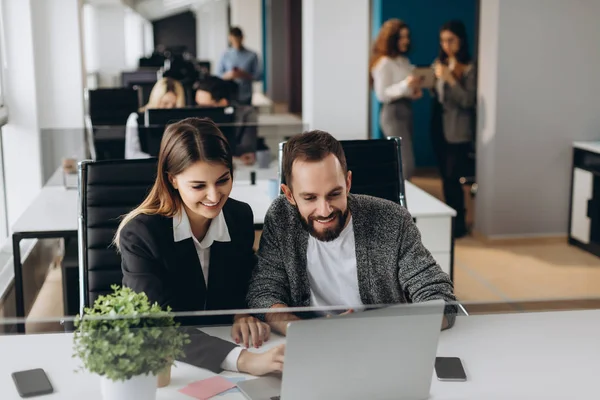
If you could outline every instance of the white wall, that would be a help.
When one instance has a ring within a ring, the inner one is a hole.
[[[125,46],[125,6],[119,5],[105,5],[95,7],[96,28],[94,48],[98,62],[99,83],[99,87],[116,87],[120,86],[120,75],[122,71],[127,69],[126,53]]]
[[[144,55],[147,56],[151,55],[154,50],[154,41],[153,26],[151,22],[144,19],[143,21],[144,43]]]
[[[6,51],[5,90],[5,101],[10,113],[9,123],[2,128],[4,151],[5,185],[7,201],[9,227],[13,225],[32,200],[39,192],[42,182],[40,137],[36,96],[36,87],[32,21],[32,0],[3,0],[3,7]]]
[[[96,49],[97,38],[96,35],[97,30],[96,21],[97,20],[95,7],[90,4],[83,4],[83,28],[84,50],[84,58],[86,71],[90,73],[97,72],[99,67],[98,55]]]
[[[478,97],[477,130],[478,134],[477,147],[477,180],[484,185],[477,195],[476,206],[476,228],[482,232],[491,226],[493,216],[494,192],[486,189],[485,182],[493,182],[493,166],[495,162],[494,141],[496,129],[497,88],[498,70],[497,66],[498,60],[499,43],[498,36],[500,0],[486,0],[481,3],[480,12],[478,76]]]
[[[245,46],[258,54],[260,60],[262,53],[262,42],[263,38],[262,31],[262,0],[230,0],[231,18],[231,25],[240,27],[244,34],[244,44]]]
[[[60,164],[63,157],[81,156],[84,143],[83,129],[84,123],[84,88],[82,43],[82,34],[80,30],[80,0],[32,0],[32,13],[33,27],[35,71],[36,79],[38,120],[41,138],[43,182],[50,177]]]
[[[495,71],[486,71],[486,62],[482,53],[480,74],[490,74],[489,79],[481,78],[479,114],[484,116],[483,126],[479,126],[478,183],[476,229],[491,237],[566,234],[568,222],[570,179],[572,154],[571,143],[577,140],[600,140],[600,117],[598,97],[600,90],[600,77],[597,72],[600,64],[599,27],[600,2],[585,0],[500,0],[482,2],[482,13],[489,21],[494,11],[498,16],[497,29],[483,26],[481,50],[497,41],[497,81],[495,89],[489,82]]]
[[[194,11],[196,15],[197,37],[197,58],[203,60],[211,60],[212,72],[215,73],[219,61],[222,55],[227,49],[228,24],[227,23],[227,2],[223,0],[219,0],[205,3],[196,7]]]
[[[262,26],[263,22],[262,7],[262,0],[230,0],[231,20],[231,26],[237,26],[242,29],[244,36],[244,45],[249,49],[257,53],[260,62],[262,63],[263,41],[263,33]],[[256,81],[253,86],[255,92],[264,92],[262,80]]]
[[[319,129],[326,130],[339,139],[363,139],[368,137],[368,100],[369,96],[368,83],[368,63],[370,26],[370,0],[303,0],[302,28],[303,32],[303,64],[303,118],[308,124],[310,129]]]
[[[145,52],[144,33],[144,19],[132,10],[128,8],[125,11],[124,28],[125,38],[125,53],[126,69],[133,70],[137,69],[139,61],[139,58],[143,57]]]
[[[38,111],[40,128],[83,128],[83,90],[81,36],[79,29],[79,0],[33,0],[32,14],[34,39],[35,63]]]

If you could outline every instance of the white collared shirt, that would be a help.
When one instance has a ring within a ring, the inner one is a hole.
[[[177,216],[173,219],[174,241],[179,242],[187,239],[192,238],[199,258],[206,286],[208,289],[208,281],[210,261],[210,248],[214,241],[225,242],[230,242],[231,240],[226,222],[222,210],[211,222],[204,238],[200,241],[193,235],[189,219],[184,209],[182,209]]]
[[[208,289],[208,283],[210,260],[210,248],[215,241],[224,242],[230,242],[231,240],[226,222],[222,211],[211,222],[204,238],[200,241],[193,235],[189,219],[187,213],[183,207],[178,214],[173,219],[174,241],[179,242],[187,239],[192,238],[197,253],[199,258],[206,286]],[[238,372],[237,363],[239,357],[243,349],[241,347],[237,347],[230,352],[222,363],[221,368],[229,371]]]

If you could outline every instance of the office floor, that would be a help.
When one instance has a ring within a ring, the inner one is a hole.
[[[561,304],[572,304],[571,300],[586,300],[595,299],[592,303],[600,305],[600,258],[567,244],[566,238],[523,239],[498,242],[489,242],[471,235],[455,241],[454,277],[456,294],[463,302],[506,303],[521,303],[521,307],[533,307],[533,301],[544,300],[554,300],[548,305],[555,308]],[[413,179],[413,183],[437,198],[443,199],[441,181],[432,173],[426,172]],[[467,195],[467,221],[472,223],[474,216],[474,200]]]

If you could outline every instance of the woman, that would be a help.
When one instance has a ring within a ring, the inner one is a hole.
[[[454,226],[454,237],[461,237],[467,234],[465,214],[464,194],[459,180],[467,171],[469,156],[474,136],[475,122],[476,88],[476,69],[472,62],[469,52],[465,26],[462,22],[454,20],[444,24],[440,30],[440,49],[438,58],[434,63],[435,74],[437,79],[433,94],[433,106],[431,130],[433,144],[443,185],[444,194],[447,204],[456,210],[457,214]]]
[[[229,198],[232,187],[232,154],[225,138],[214,123],[207,119],[189,118],[168,126],[163,137],[159,154],[157,177],[153,187],[145,201],[123,219],[114,239],[122,257],[123,285],[146,294],[151,301],[176,312],[189,311],[240,309],[247,308],[245,299],[250,276],[255,265],[253,213],[249,205]],[[243,369],[247,372],[260,375],[280,369],[283,349],[278,348],[264,355],[255,355],[224,341],[196,333],[186,361],[215,370],[222,368],[232,370]],[[252,340],[256,348],[269,338],[269,326],[252,317],[238,314],[233,321],[232,336],[237,343],[243,342],[246,348]]]
[[[161,109],[180,108],[185,107],[185,93],[183,87],[180,82],[171,78],[162,78],[154,85],[149,97],[149,101],[144,107],[140,108],[138,112],[129,115],[126,125],[125,152],[125,158],[129,159],[148,158],[150,155],[141,151],[141,148],[139,140],[138,129],[140,114],[144,113],[146,109]]]
[[[374,45],[370,62],[370,70],[375,93],[379,101],[383,104],[380,116],[380,124],[384,134],[388,136],[399,136],[402,140],[402,155],[405,179],[409,179],[413,176],[415,165],[412,141],[413,131],[413,125],[412,100],[420,98],[422,94],[419,84],[419,80],[411,74],[414,68],[406,56],[410,48],[410,31],[407,24],[398,19],[390,19],[383,24]]]

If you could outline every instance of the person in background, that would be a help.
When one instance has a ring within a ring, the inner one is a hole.
[[[125,150],[125,159],[131,159],[148,158],[150,155],[142,151],[139,139],[138,126],[146,109],[164,109],[185,107],[185,95],[183,87],[180,82],[171,78],[162,78],[156,82],[150,94],[149,100],[147,104],[138,110],[139,112],[132,113],[128,118],[126,125]]]
[[[239,27],[232,27],[229,32],[229,42],[231,47],[223,54],[218,65],[217,73],[222,78],[226,80],[234,80],[239,86],[239,93],[237,103],[244,105],[248,105],[252,104],[253,82],[261,78],[261,71],[257,54],[243,46],[243,33]]]
[[[456,302],[452,282],[422,243],[418,228],[406,208],[396,203],[371,196],[350,194],[352,174],[348,169],[342,144],[327,132],[311,131],[292,137],[283,148],[282,169],[286,184],[282,184],[284,195],[274,201],[266,214],[258,254],[258,262],[249,285],[248,296],[248,307],[257,309],[297,307],[344,307],[351,310],[366,305],[424,302],[430,300],[441,299],[447,302]],[[286,334],[288,322],[299,319],[295,314],[271,314],[265,316],[266,321],[278,332]],[[442,328],[449,328],[455,321],[456,305],[447,304]]]
[[[439,55],[434,64],[436,83],[433,92],[431,133],[433,146],[443,184],[443,189],[446,203],[457,212],[454,227],[454,236],[458,238],[467,234],[465,202],[460,178],[467,173],[469,162],[469,154],[473,144],[475,125],[476,87],[476,67],[472,62],[468,47],[466,30],[464,25],[461,21],[453,20],[443,25],[440,30],[440,46]]]
[[[376,95],[382,106],[380,117],[380,123],[382,131],[387,137],[398,136],[402,139],[401,153],[403,164],[404,178],[409,179],[413,177],[415,166],[413,147],[413,122],[412,101],[422,96],[419,79],[411,74],[414,68],[407,56],[410,49],[410,30],[407,24],[398,19],[390,19],[383,24],[374,44],[370,61],[370,71],[372,84]]]
[[[240,126],[235,127],[235,143],[231,143],[231,147],[234,151],[234,157],[239,158],[244,164],[249,165],[254,164],[256,160],[257,142],[257,113],[255,107],[248,105],[239,105],[235,107],[235,122]],[[194,86],[195,92],[195,101],[200,106],[224,107],[230,105],[231,94],[232,90],[231,83],[215,76],[211,76],[197,82]]]
[[[253,213],[249,205],[229,198],[233,181],[232,156],[226,139],[216,125],[210,119],[188,118],[179,122],[168,125],[161,143],[156,180],[151,191],[142,204],[125,216],[118,229],[114,241],[122,257],[123,285],[139,293],[145,293],[152,303],[156,302],[163,308],[170,307],[174,312],[245,309],[248,282],[256,261],[253,249],[254,237]],[[283,359],[283,346],[262,354],[253,354],[230,342],[215,338],[192,329],[192,343],[186,347],[185,362],[215,371],[223,369],[261,375],[281,370]],[[258,348],[270,335],[270,327],[251,316],[242,314],[231,318],[215,317],[218,324],[233,324],[231,333],[234,340],[248,348],[250,341]]]

